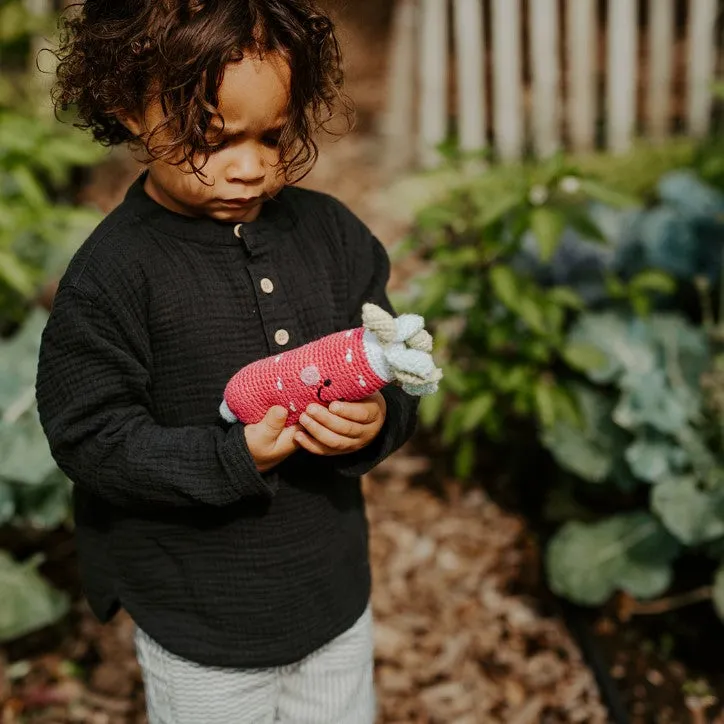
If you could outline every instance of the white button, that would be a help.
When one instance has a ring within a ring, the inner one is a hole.
[[[237,224],[234,228],[234,234],[237,238],[241,239],[242,237],[243,224]]]
[[[271,294],[274,289],[274,285],[271,280],[267,278],[263,278],[260,283],[261,288],[263,292],[267,294]]]
[[[281,346],[285,346],[289,342],[290,338],[289,333],[283,329],[279,329],[275,334],[274,338],[276,343]]]

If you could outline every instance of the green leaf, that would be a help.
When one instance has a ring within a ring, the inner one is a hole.
[[[592,179],[581,179],[581,191],[589,197],[607,205],[619,208],[635,207],[640,205],[640,200],[634,196],[620,192],[610,187],[593,180]]]
[[[57,468],[46,480],[43,484],[34,486],[20,485],[16,486],[16,500],[17,506],[16,517],[19,522],[37,529],[52,530],[68,521],[70,512],[71,496],[71,483]]]
[[[606,384],[613,381],[625,369],[625,365],[634,354],[639,363],[646,363],[648,368],[654,369],[655,361],[653,353],[646,345],[638,344],[634,346],[628,340],[628,322],[615,313],[590,313],[579,316],[568,335],[567,345],[594,345],[607,357],[607,364],[586,371],[587,378],[598,384]]]
[[[654,292],[669,295],[674,293],[676,289],[676,282],[674,278],[664,272],[656,270],[646,270],[638,274],[631,279],[629,283],[629,287],[635,290],[640,291]]]
[[[35,562],[19,564],[7,554],[0,550],[0,589],[3,593],[0,603],[0,642],[7,642],[49,625],[56,623],[68,612],[70,603],[68,595],[53,588],[37,573]]]
[[[558,384],[553,388],[554,399],[556,411],[555,417],[568,425],[579,429],[583,427],[585,423],[579,411],[576,399],[573,393],[568,388]]]
[[[608,480],[618,457],[628,443],[629,437],[612,423],[611,416],[613,402],[607,399],[604,394],[590,387],[581,385],[572,385],[569,392],[575,396],[577,408],[583,421],[582,427],[564,419],[557,419],[554,425],[543,432],[541,441],[561,467],[589,482],[600,484]]]
[[[614,299],[622,299],[627,297],[627,286],[616,276],[608,273],[605,278],[605,284],[608,295]]]
[[[671,477],[652,488],[651,499],[651,508],[660,518],[668,530],[682,542],[689,546],[698,545],[715,539],[724,535],[724,490],[707,490],[700,485],[694,476]]]
[[[499,265],[491,269],[489,276],[493,291],[498,300],[510,309],[514,311],[518,309],[520,297],[520,290],[517,276],[509,266]]]
[[[461,429],[464,432],[471,432],[480,426],[492,409],[495,403],[494,394],[487,392],[476,397],[464,406],[464,411]]]
[[[35,286],[28,266],[21,262],[18,257],[11,253],[0,249],[0,280],[4,281],[7,285],[26,298],[31,298],[35,292]]]
[[[543,426],[548,428],[554,425],[556,420],[556,403],[554,385],[546,379],[541,379],[536,383],[535,390],[535,401],[539,419]]]
[[[41,209],[47,206],[48,200],[44,188],[34,175],[29,167],[25,166],[19,166],[12,170],[11,175],[18,189],[22,193],[25,202],[34,207]]]
[[[718,615],[722,619],[724,619],[724,563],[722,563],[716,571],[713,582],[713,591],[712,598],[714,607]]]
[[[474,440],[468,437],[464,439],[458,447],[455,457],[455,472],[458,477],[464,480],[468,479],[471,475],[474,469],[476,458],[476,448]]]
[[[464,398],[468,394],[469,383],[468,379],[458,366],[448,363],[445,367],[445,375],[443,379],[445,388],[450,390],[457,395]]]
[[[625,458],[633,474],[639,479],[654,484],[660,483],[671,474],[671,458],[678,449],[664,436],[652,432],[647,435],[640,437],[626,449]]]
[[[546,300],[542,307],[545,320],[545,325],[551,338],[551,343],[557,346],[556,340],[560,339],[565,323],[565,312],[562,307]]]
[[[33,400],[37,363],[42,332],[47,322],[48,315],[44,310],[37,308],[26,318],[22,328],[7,340],[0,339],[0,397],[0,413],[5,413],[12,407],[26,409],[30,404],[24,404],[23,400]]]
[[[480,227],[486,227],[500,220],[510,212],[525,202],[525,192],[520,189],[507,192],[499,196],[488,200],[481,208],[475,220],[475,224]]]
[[[546,294],[548,300],[557,304],[562,307],[574,310],[579,311],[585,308],[585,303],[578,293],[568,287],[560,286],[550,289]]]
[[[422,289],[422,296],[416,300],[416,305],[419,313],[425,316],[436,317],[439,309],[444,308],[444,302],[446,297],[449,292],[450,286],[446,274],[433,274],[420,281]]]
[[[426,428],[432,428],[438,421],[441,415],[445,398],[444,394],[438,392],[437,394],[424,396],[420,401],[418,414],[421,424]]]
[[[591,217],[587,211],[579,206],[569,206],[565,211],[567,225],[579,233],[585,240],[601,244],[607,243],[607,239],[596,222]]]
[[[598,371],[605,368],[608,363],[608,358],[604,352],[598,347],[592,344],[581,342],[570,342],[564,346],[561,351],[561,355],[568,365],[573,369],[582,372],[589,373]]]
[[[687,400],[685,388],[671,390],[667,384],[664,371],[658,368],[647,372],[631,373],[626,377],[624,390],[612,417],[618,426],[633,432],[645,427],[650,427],[662,433],[672,435],[686,426],[691,414],[698,407],[695,401]]]
[[[516,311],[522,319],[532,331],[544,337],[548,332],[546,321],[543,309],[537,301],[529,296],[523,295],[518,302]]]
[[[538,243],[539,255],[543,262],[549,262],[558,248],[566,223],[565,218],[561,212],[551,207],[543,206],[534,209],[531,213],[530,220],[530,227]]]
[[[442,436],[444,445],[449,446],[460,436],[462,423],[464,412],[464,408],[460,406],[456,406],[444,417]]]
[[[556,533],[546,551],[546,565],[550,586],[554,592],[582,605],[602,605],[617,590],[623,590],[638,598],[652,598],[667,590],[672,580],[671,563],[679,552],[679,546],[654,517],[643,511],[613,517],[594,524],[569,522]]]
[[[39,421],[35,404],[15,422],[8,422],[0,418],[0,479],[32,485],[41,485],[57,469],[49,448],[46,437]]]

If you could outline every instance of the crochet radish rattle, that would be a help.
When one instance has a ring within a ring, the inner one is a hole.
[[[404,314],[396,318],[374,304],[364,304],[361,327],[332,334],[295,349],[251,363],[235,374],[227,384],[219,413],[229,423],[240,421],[247,424],[258,423],[272,406],[280,405],[288,410],[287,426],[295,424],[308,405],[314,402],[327,406],[334,401],[358,401],[392,383],[401,384],[403,390],[412,395],[420,396],[436,393],[442,373],[432,360],[432,337],[424,328],[424,319],[419,315]]]

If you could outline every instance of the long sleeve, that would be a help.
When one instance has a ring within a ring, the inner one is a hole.
[[[57,464],[75,484],[115,505],[133,509],[152,507],[224,506],[246,497],[272,497],[277,488],[276,474],[259,474],[246,445],[243,425],[234,425],[228,432],[221,426],[164,427],[156,423],[151,414],[150,345],[139,328],[122,309],[112,312],[95,298],[91,299],[74,286],[66,286],[58,293],[42,340],[36,388],[40,418]]]
[[[349,327],[356,327],[362,324],[362,307],[364,303],[371,302],[396,315],[386,291],[390,275],[390,261],[384,246],[358,218],[339,202],[337,206],[339,222],[344,237],[347,251],[349,288]],[[345,476],[356,477],[366,474],[409,440],[415,431],[419,400],[393,385],[389,385],[381,390],[387,404],[386,420],[379,434],[369,446],[357,452],[333,458],[336,469]]]

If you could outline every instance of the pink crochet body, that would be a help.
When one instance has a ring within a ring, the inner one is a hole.
[[[272,406],[280,405],[288,410],[287,426],[295,424],[310,403],[328,405],[335,400],[358,401],[381,389],[388,383],[373,370],[367,358],[364,342],[365,328],[361,328],[335,333],[295,349],[251,363],[234,375],[226,386],[224,400],[230,411],[239,421],[248,424],[258,423]]]

